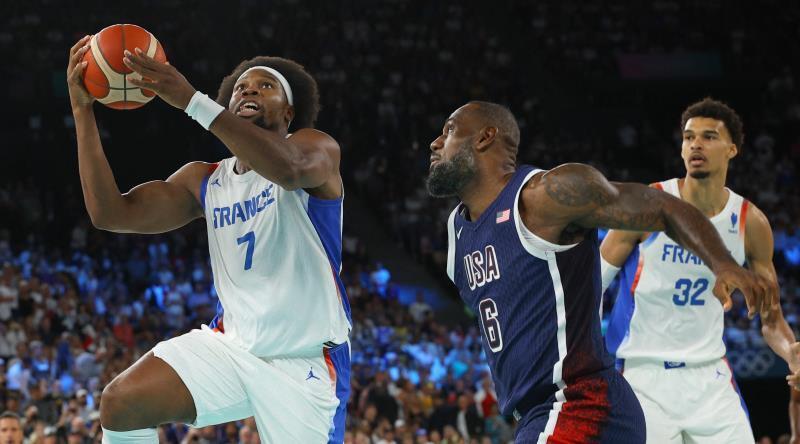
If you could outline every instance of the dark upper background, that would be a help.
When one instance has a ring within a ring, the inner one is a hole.
[[[5,106],[0,117],[3,146],[0,184],[33,179],[43,190],[54,190],[54,201],[71,200],[78,181],[70,114],[64,81],[67,50],[80,37],[113,23],[128,22],[143,26],[159,37],[171,62],[199,89],[214,97],[220,80],[242,59],[263,54],[286,56],[303,63],[319,82],[323,106],[317,126],[339,140],[344,150],[343,167],[349,186],[359,177],[386,201],[400,199],[418,186],[426,172],[427,148],[451,110],[470,99],[487,99],[510,105],[523,128],[520,159],[548,168],[566,160],[592,162],[617,180],[651,181],[682,174],[677,133],[680,112],[687,104],[708,94],[731,103],[744,118],[746,139],[742,154],[734,163],[730,185],[766,209],[776,226],[797,221],[797,193],[792,193],[800,147],[798,96],[795,85],[799,6],[777,1],[730,5],[715,1],[694,5],[673,1],[639,2],[613,1],[601,6],[579,1],[495,2],[491,8],[480,2],[346,1],[341,2],[259,1],[228,2],[224,6],[204,1],[188,3],[173,0],[112,4],[86,0],[78,6],[57,1],[17,2],[3,5],[0,48]],[[182,113],[157,100],[138,111],[120,112],[97,108],[104,144],[122,190],[145,180],[164,178],[188,160],[217,160],[228,153]],[[772,193],[785,197],[778,203]]]

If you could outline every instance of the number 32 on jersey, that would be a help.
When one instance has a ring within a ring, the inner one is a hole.
[[[673,295],[673,303],[678,306],[693,305],[705,305],[705,300],[702,298],[703,294],[709,285],[709,281],[704,278],[693,280],[684,278],[676,281],[675,288],[678,292]]]

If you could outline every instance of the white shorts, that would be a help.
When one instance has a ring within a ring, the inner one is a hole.
[[[695,443],[732,443],[754,443],[747,410],[734,379],[731,367],[724,358],[707,363],[694,365],[681,363],[647,362],[625,360],[623,374],[633,389],[644,411],[648,443],[670,444]]]
[[[254,416],[261,440],[266,443],[317,443],[342,442],[344,433],[344,415],[349,389],[349,343],[344,343],[329,349],[321,348],[318,356],[305,358],[261,359],[226,340],[224,334],[210,329],[204,325],[183,335],[158,343],[153,349],[154,355],[168,363],[182,379],[193,397],[197,415],[192,426],[199,427],[232,421]]]

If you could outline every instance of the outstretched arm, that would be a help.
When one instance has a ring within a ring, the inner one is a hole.
[[[179,227],[202,215],[202,209],[193,191],[199,192],[199,187],[208,166],[201,162],[194,162],[186,165],[165,181],[154,181],[137,186],[127,193],[120,193],[112,171],[103,150],[93,110],[93,99],[82,85],[82,75],[86,65],[80,61],[89,48],[89,36],[85,36],[71,48],[67,71],[69,91],[77,138],[79,173],[86,207],[93,224],[98,228],[118,232],[159,233]]]
[[[542,175],[537,187],[544,191],[535,194],[532,208],[551,219],[559,221],[562,226],[574,225],[586,228],[602,227],[640,231],[665,231],[667,235],[702,259],[717,276],[714,294],[728,310],[731,305],[730,294],[736,287],[744,293],[751,318],[757,312],[764,312],[772,307],[777,297],[777,288],[771,283],[740,267],[731,256],[713,225],[699,210],[667,193],[640,184],[624,183],[611,183],[595,168],[582,164],[564,164]]]
[[[745,230],[745,249],[748,265],[752,271],[770,281],[777,287],[778,283],[777,276],[773,263],[774,240],[768,220],[764,213],[754,205],[750,204]],[[798,381],[795,383],[800,383],[800,343],[797,342],[793,332],[784,318],[780,304],[773,310],[761,316],[762,326],[761,330],[765,340],[772,350],[788,363],[791,375]]]

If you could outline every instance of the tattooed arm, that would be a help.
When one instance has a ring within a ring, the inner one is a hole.
[[[691,205],[667,193],[640,184],[626,183],[611,183],[598,171],[590,166],[582,164],[565,164],[551,170],[531,181],[523,192],[521,212],[527,227],[550,242],[562,242],[564,232],[599,227],[640,231],[665,231],[667,235],[702,259],[717,276],[714,294],[723,304],[726,310],[731,306],[730,294],[736,287],[744,293],[751,318],[757,312],[771,311],[777,300],[777,289],[774,284],[740,267],[729,253],[715,228],[703,214]]]

